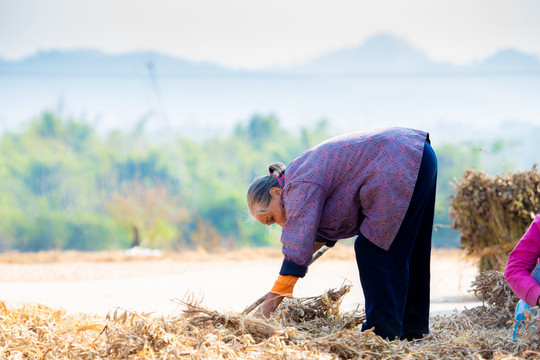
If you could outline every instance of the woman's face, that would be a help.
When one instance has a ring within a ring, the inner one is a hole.
[[[285,211],[281,203],[282,188],[276,187],[272,187],[269,191],[271,196],[271,200],[267,208],[263,210],[259,204],[255,204],[252,209],[254,218],[261,223],[266,225],[277,224],[283,227],[286,220],[286,216]]]

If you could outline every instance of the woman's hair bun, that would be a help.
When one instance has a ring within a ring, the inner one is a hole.
[[[283,163],[279,162],[277,162],[271,164],[268,169],[269,169],[269,173],[271,174],[275,173],[278,176],[284,175],[286,167]]]

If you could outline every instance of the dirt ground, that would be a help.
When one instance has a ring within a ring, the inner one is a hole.
[[[282,260],[278,249],[257,249],[214,254],[199,252],[160,256],[150,255],[127,256],[123,254],[102,253],[83,256],[79,253],[11,254],[0,254],[0,299],[10,306],[18,306],[22,303],[37,303],[65,309],[69,312],[80,312],[104,315],[116,307],[145,313],[173,314],[183,309],[177,302],[186,296],[192,296],[201,300],[203,306],[216,310],[237,312],[241,311],[270,289],[278,273]],[[478,272],[476,263],[458,249],[434,250],[432,254],[431,314],[442,314],[474,307],[480,304],[469,291],[471,284]],[[299,297],[321,295],[326,289],[340,287],[343,282],[352,283],[352,290],[343,300],[342,309],[347,311],[363,305],[363,297],[352,248],[344,246],[332,249],[311,266],[307,275],[296,284],[294,296]]]

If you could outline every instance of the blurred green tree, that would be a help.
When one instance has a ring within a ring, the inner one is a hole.
[[[163,184],[157,183],[152,186],[148,186],[136,181],[124,186],[122,190],[113,193],[106,207],[113,219],[127,231],[132,233],[133,238],[131,246],[147,246],[155,248],[172,249],[179,240],[181,225],[189,220],[188,211],[182,206],[178,196],[172,196],[167,186]]]

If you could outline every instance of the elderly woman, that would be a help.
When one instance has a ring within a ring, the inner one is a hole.
[[[354,247],[365,300],[366,320],[361,330],[374,328],[375,333],[385,338],[416,339],[429,333],[430,273],[430,258],[437,171],[437,161],[426,132],[407,128],[391,128],[377,131],[350,133],[330,139],[303,153],[286,167],[278,162],[269,167],[270,174],[254,180],[247,193],[247,203],[252,216],[264,225],[279,224],[283,229],[281,237],[284,260],[277,280],[266,300],[256,312],[257,316],[269,316],[277,307],[285,296],[292,296],[293,288],[297,280],[305,275],[313,253],[325,244],[331,247],[338,240],[357,236]]]

